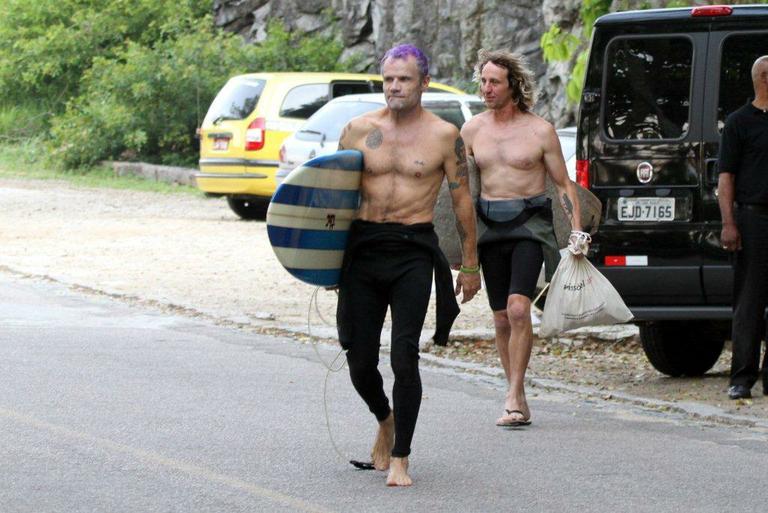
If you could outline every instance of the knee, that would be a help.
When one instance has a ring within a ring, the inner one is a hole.
[[[494,326],[497,331],[510,330],[510,325],[509,318],[506,310],[502,310],[500,311],[494,311],[493,314]]]
[[[418,365],[418,351],[410,347],[393,348],[391,352],[391,366],[396,379],[403,383],[413,382],[418,381],[419,376]]]
[[[518,324],[528,322],[530,321],[530,306],[531,304],[530,299],[524,296],[515,294],[508,297],[506,312],[506,316],[510,324]]]
[[[374,354],[373,358],[350,349],[347,353],[347,363],[352,380],[364,379],[368,376],[371,376],[377,370],[378,364],[378,359]]]

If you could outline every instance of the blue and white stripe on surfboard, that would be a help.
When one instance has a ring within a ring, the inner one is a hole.
[[[338,283],[350,223],[354,218],[359,202],[359,190],[362,166],[362,153],[352,150],[344,150],[333,154],[312,159],[290,173],[276,191],[270,204],[267,215],[267,229],[270,242],[280,263],[295,277],[312,285],[332,286]]]

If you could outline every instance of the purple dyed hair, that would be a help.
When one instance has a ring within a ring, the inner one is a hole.
[[[414,45],[408,44],[400,44],[387,51],[380,62],[380,67],[383,67],[383,65],[387,59],[407,59],[408,56],[413,56],[416,60],[421,77],[422,79],[429,74],[429,63],[427,58],[423,51]]]

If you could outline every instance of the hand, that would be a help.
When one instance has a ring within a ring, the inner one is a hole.
[[[738,251],[742,249],[741,239],[739,231],[735,224],[724,224],[721,233],[721,243],[724,250],[732,252]]]
[[[466,273],[460,272],[457,276],[455,294],[457,296],[463,292],[461,304],[463,304],[472,299],[481,288],[480,273]]]
[[[577,230],[572,230],[569,237],[567,248],[572,254],[580,258],[586,256],[589,250],[589,245],[591,242],[591,236],[585,232]]]

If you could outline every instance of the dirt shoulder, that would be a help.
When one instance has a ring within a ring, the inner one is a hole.
[[[306,331],[309,302],[315,289],[292,278],[277,262],[269,245],[264,222],[242,222],[231,213],[223,199],[211,199],[183,194],[163,194],[118,190],[77,188],[60,182],[0,179],[0,272],[55,280],[86,292],[109,294],[119,299],[173,310],[188,315],[205,317],[259,331]],[[703,378],[669,378],[655,371],[644,357],[635,330],[628,328],[617,330],[590,330],[552,341],[536,340],[529,376],[541,387],[550,380],[590,388],[606,400],[625,395],[648,398],[676,404],[698,403],[728,414],[768,419],[768,397],[761,396],[759,386],[754,388],[755,400],[731,402],[725,397],[730,351],[726,349],[714,368]],[[484,293],[462,308],[448,348],[431,347],[427,351],[436,356],[497,367],[492,322]],[[322,290],[318,296],[318,308],[324,319],[333,319],[334,294]],[[334,329],[322,326],[322,318],[313,311],[313,331],[331,337]],[[428,329],[435,316],[430,313]]]

